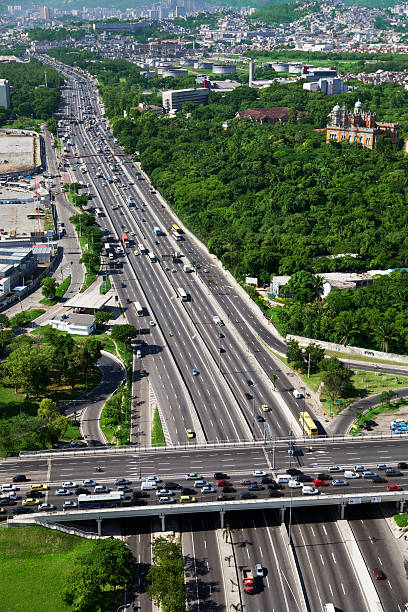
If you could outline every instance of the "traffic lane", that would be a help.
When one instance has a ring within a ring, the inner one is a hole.
[[[202,609],[220,612],[226,610],[224,592],[224,586],[221,578],[222,574],[215,531],[216,527],[213,519],[202,516],[190,516],[182,521],[182,541],[187,592],[187,600],[188,610],[197,612]]]
[[[381,508],[375,507],[361,508],[359,512],[354,508],[348,508],[347,518],[371,576],[373,576],[373,568],[377,567],[383,572],[385,580],[373,580],[376,589],[385,611],[393,611],[398,610],[402,612],[405,608],[405,604],[408,600],[408,582],[405,567],[405,560],[398,545],[384,518],[383,510],[391,516],[395,511],[392,504]]]
[[[361,612],[368,609],[363,593],[346,548],[336,524],[335,520],[329,510],[321,508],[317,517],[315,510],[304,508],[292,513],[291,535],[293,544],[293,549],[298,561],[302,577],[307,593],[310,609],[315,610],[322,610],[325,602],[333,602],[336,608],[350,612]]]
[[[295,578],[287,553],[285,541],[281,538],[280,527],[280,520],[278,511],[268,512],[268,518],[262,511],[251,516],[244,512],[234,512],[231,516],[230,524],[238,573],[238,579],[242,581],[242,568],[250,568],[256,577],[255,567],[258,563],[262,564],[264,571],[264,576],[255,578],[256,591],[254,595],[247,595],[241,585],[241,593],[245,603],[245,608],[256,611],[265,610],[280,612],[301,609],[296,597]]]
[[[128,582],[126,592],[127,594],[126,603],[133,603],[135,609],[150,611],[154,609],[152,600],[148,596],[146,592],[146,579],[147,573],[151,565],[151,538],[152,522],[150,517],[145,517],[143,521],[132,519],[122,519],[124,538],[132,553],[134,558],[133,573],[133,578],[130,584]]]
[[[341,359],[343,363],[348,369],[355,370],[360,370],[374,372],[380,372],[388,374],[407,377],[408,375],[408,366],[404,367],[399,364],[394,364],[396,365],[377,363],[379,364],[373,364],[362,362],[357,362]]]
[[[39,483],[46,482],[48,479],[49,463],[47,459],[32,459],[16,458],[14,459],[6,459],[0,460],[0,481],[2,484],[11,483],[14,476],[19,475],[24,475],[28,478],[30,483]],[[22,484],[16,483],[18,487]]]
[[[213,396],[214,389],[213,391],[212,387],[210,390],[209,388],[206,390],[208,395]],[[150,290],[152,287],[152,277],[150,277]],[[143,271],[140,271],[140,275],[143,276],[145,273],[144,269]],[[163,293],[159,288],[160,297],[161,299]],[[215,424],[214,418],[209,421],[214,424]],[[231,420],[231,425],[234,429],[235,427]],[[224,429],[228,435],[227,429],[225,426]],[[218,434],[217,436],[216,434],[215,439],[219,439],[219,438]],[[206,434],[211,438],[214,437],[209,434]],[[199,362],[199,358],[197,356],[196,361]],[[150,298],[152,295],[152,293],[150,293]],[[200,395],[200,391],[198,391],[199,396]],[[191,368],[191,363],[190,365],[190,370]],[[177,326],[176,329],[178,329]],[[156,317],[157,319],[157,314]],[[180,328],[182,327],[181,325]],[[201,405],[201,400],[200,403]]]

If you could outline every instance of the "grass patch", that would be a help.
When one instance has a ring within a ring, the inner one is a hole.
[[[98,275],[96,273],[92,273],[86,272],[84,283],[81,288],[80,291],[80,292],[84,292],[88,287],[92,285],[95,281]]]
[[[69,276],[65,278],[63,282],[58,286],[56,290],[55,297],[52,299],[44,298],[40,300],[40,303],[48,306],[52,306],[56,304],[62,298],[69,287],[71,282],[71,277],[69,274]]]
[[[152,446],[165,446],[166,444],[162,426],[161,421],[157,407],[155,407],[153,415],[151,435],[151,442]]]
[[[10,328],[15,329],[21,327],[37,318],[45,312],[45,309],[33,309],[29,310],[26,310],[16,314],[10,320]]]
[[[402,514],[397,514],[393,516],[395,522],[398,526],[399,527],[403,528],[408,526],[408,513],[404,513]]]
[[[111,283],[109,275],[106,275],[106,281],[105,288],[103,281],[102,283],[99,290],[100,292],[100,294],[105,295],[111,288]]]
[[[0,583],[0,609],[6,611],[25,612],[29,610],[41,610],[41,612],[66,612],[68,607],[60,597],[67,571],[74,568],[78,554],[85,553],[92,549],[93,542],[81,538],[35,526],[4,529],[0,529],[0,556],[2,560],[2,567]],[[103,610],[109,610],[112,605],[111,597],[107,596]]]

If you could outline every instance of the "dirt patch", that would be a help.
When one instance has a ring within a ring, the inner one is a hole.
[[[399,418],[406,420],[408,424],[408,403],[407,405],[401,406],[398,411],[392,411],[385,413],[379,414],[372,417],[372,419],[378,424],[374,429],[376,433],[390,433],[390,425],[393,420]]]

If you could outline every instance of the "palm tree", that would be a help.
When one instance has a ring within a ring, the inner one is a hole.
[[[236,603],[238,604],[231,604],[231,609],[232,609],[236,612],[243,612],[244,610],[244,605],[240,603]]]
[[[276,388],[275,383],[277,379],[278,378],[276,374],[272,373],[269,377],[269,380],[272,382],[273,386],[274,391]]]
[[[226,543],[228,542],[228,539],[230,539],[232,545],[232,535],[234,532],[232,528],[231,528],[229,524],[228,524],[223,528],[222,533],[223,537]]]
[[[232,553],[231,555],[229,555],[225,556],[224,560],[228,562],[229,567],[231,567],[231,561],[233,557]]]

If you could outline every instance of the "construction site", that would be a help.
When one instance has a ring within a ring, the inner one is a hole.
[[[40,167],[42,162],[41,147],[41,138],[36,132],[24,132],[20,130],[0,130],[0,176],[14,176],[31,174],[37,171]]]

